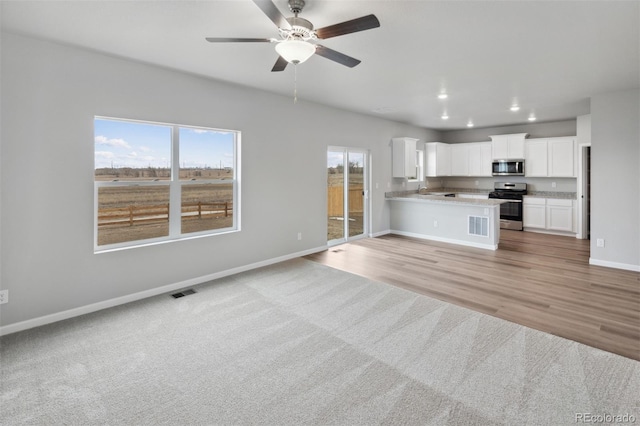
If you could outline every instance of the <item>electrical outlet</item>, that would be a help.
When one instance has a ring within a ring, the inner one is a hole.
[[[302,240],[302,233],[300,232],[298,232],[297,237],[298,240]]]
[[[552,188],[556,188],[557,185],[556,182],[552,182],[551,184]]]
[[[375,184],[375,188],[378,189],[379,187],[379,183],[376,182]]]
[[[4,304],[8,303],[9,299],[8,294],[8,290],[0,290],[0,304]]]
[[[479,182],[477,179],[475,182],[475,186],[479,186]]]
[[[434,220],[434,228],[437,228],[438,226],[438,221],[436,220]]]
[[[597,247],[605,247],[605,240],[603,239],[597,239],[596,242],[597,243]]]

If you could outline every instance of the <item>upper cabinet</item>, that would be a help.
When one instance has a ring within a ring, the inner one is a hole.
[[[575,156],[575,137],[562,137],[558,138],[548,138],[548,160],[549,176],[558,177],[576,177],[577,175]]]
[[[484,177],[482,176],[491,177],[492,175],[492,142],[478,142],[466,144],[469,145],[469,176]]]
[[[451,176],[461,176],[488,177],[492,176],[491,168],[492,156],[492,149],[491,142],[476,142],[470,143],[448,144],[438,142],[426,143],[426,177]]]
[[[530,139],[525,142],[525,173],[527,177],[576,177],[575,144],[575,137],[554,137],[556,138],[536,139]]]
[[[417,160],[416,162],[417,143],[418,139],[404,137],[392,139],[392,173],[394,178],[422,179],[422,177],[416,176],[417,172]]]
[[[524,148],[524,140],[528,134],[526,133],[517,134],[495,135],[489,136],[492,140],[492,159],[521,159],[525,157]]]
[[[452,158],[451,145],[439,142],[431,142],[425,143],[426,165],[426,177],[450,176],[451,174]]]
[[[548,144],[547,139],[531,139],[526,141],[525,146],[525,176],[530,177],[548,177]]]
[[[451,176],[469,176],[469,167],[470,151],[469,153],[470,144],[464,143],[460,144],[455,144],[451,145]]]

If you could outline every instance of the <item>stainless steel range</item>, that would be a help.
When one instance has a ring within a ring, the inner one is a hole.
[[[527,194],[527,183],[521,183],[495,182],[494,187],[494,191],[489,194],[489,198],[507,200],[509,201],[500,205],[500,229],[523,230],[523,196]]]

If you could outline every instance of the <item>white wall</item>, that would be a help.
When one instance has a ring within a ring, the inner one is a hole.
[[[620,267],[626,267],[640,271],[640,89],[630,90],[596,95],[591,98],[591,160],[591,195],[592,199],[591,218],[591,262],[596,264]],[[605,239],[605,247],[596,247],[597,239]]]
[[[360,147],[371,149],[373,182],[380,182],[379,189],[372,188],[373,233],[389,230],[389,209],[384,199],[386,183],[391,181],[391,137],[407,136],[428,139],[435,133],[403,124],[308,103],[301,98],[295,106],[290,98],[230,85],[192,75],[11,34],[2,33],[1,76],[2,103],[1,200],[1,287],[10,291],[10,302],[0,309],[0,325],[5,326],[154,289],[276,258],[326,246],[326,150],[329,145]],[[240,130],[242,134],[242,232],[100,254],[93,254],[93,154],[93,115],[99,115]],[[297,241],[297,232],[303,232],[303,241]]]
[[[470,142],[491,141],[490,135],[528,133],[528,138],[540,138],[551,137],[572,136],[576,136],[576,119],[562,121],[550,122],[531,123],[516,125],[466,129],[445,131],[441,133],[442,142],[449,143],[463,143]]]

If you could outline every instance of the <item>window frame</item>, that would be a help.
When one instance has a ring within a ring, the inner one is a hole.
[[[94,250],[95,254],[186,240],[238,232],[242,229],[240,224],[241,210],[240,184],[241,166],[240,156],[241,148],[241,131],[209,127],[131,119],[127,119],[95,115],[93,119],[94,138],[95,140],[95,120],[104,120],[170,127],[171,131],[171,165],[170,176],[169,180],[129,181],[124,180],[112,181],[95,181],[95,142],[94,146]],[[169,190],[169,226],[168,235],[160,237],[148,238],[109,244],[98,245],[98,231],[99,201],[98,197],[100,188],[117,187],[133,187],[167,186]],[[212,179],[180,180],[180,129],[193,129],[229,133],[233,134],[233,178]],[[182,187],[186,185],[227,184],[232,183],[233,208],[232,213],[232,226],[187,233],[182,233]]]
[[[416,178],[414,179],[407,179],[408,182],[422,182],[424,179],[424,150],[416,149],[415,156],[416,154]]]

